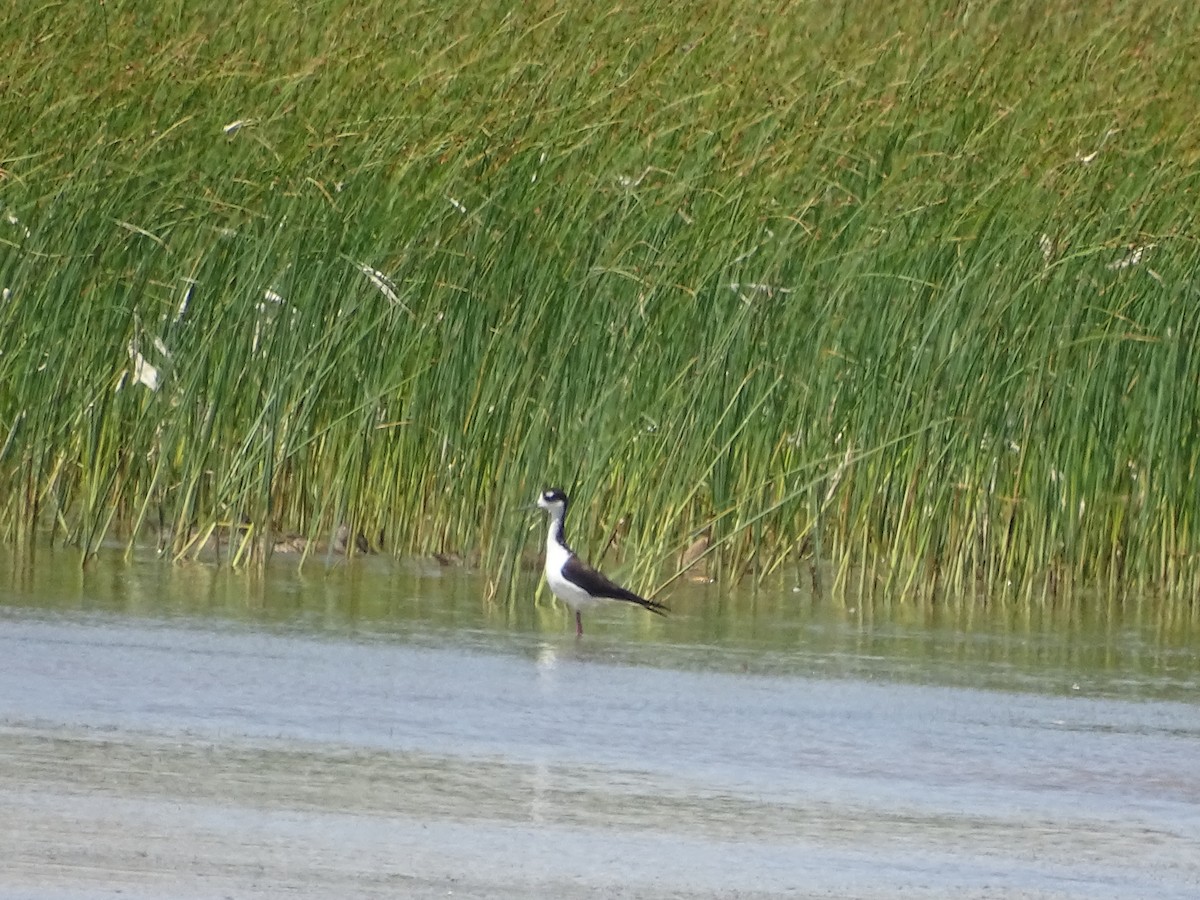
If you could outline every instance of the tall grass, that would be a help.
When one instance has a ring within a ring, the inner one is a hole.
[[[156,531],[176,554],[223,533],[237,562],[293,533],[329,541],[343,524],[388,551],[480,555],[504,589],[529,536],[511,510],[549,482],[574,491],[576,541],[599,554],[617,531],[644,563],[634,577],[648,587],[701,532],[714,570],[730,580],[827,560],[829,588],[1036,595],[1069,587],[1190,592],[1197,584],[1197,231],[1200,12],[1170,2],[894,4],[599,4],[184,3],[130,1],[10,9],[0,56],[0,503],[9,540],[46,526],[87,548]]]

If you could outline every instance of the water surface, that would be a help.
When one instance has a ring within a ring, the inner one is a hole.
[[[85,570],[60,551],[17,566],[0,597],[0,847],[6,848],[0,893],[24,897],[129,896],[828,897],[1200,897],[1200,673],[1190,621],[1169,629],[1137,607],[999,611],[820,604],[788,591],[724,594],[703,586],[680,591],[667,621],[623,609],[592,617],[585,640],[575,641],[567,614],[547,601],[502,605],[486,602],[478,576],[432,564],[369,559],[320,568],[273,567],[265,577],[107,555]]]

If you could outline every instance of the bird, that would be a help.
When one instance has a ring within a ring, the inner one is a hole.
[[[665,605],[645,598],[619,585],[580,559],[566,543],[564,535],[564,522],[568,506],[568,497],[560,488],[550,488],[541,493],[535,505],[549,513],[549,524],[546,547],[545,576],[551,592],[574,612],[577,638],[583,636],[581,610],[610,601],[622,601],[632,603],[660,616],[665,616],[669,610]]]

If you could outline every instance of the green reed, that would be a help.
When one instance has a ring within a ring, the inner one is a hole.
[[[454,553],[486,561],[496,590],[507,590],[532,539],[514,509],[551,481],[574,491],[576,541],[594,555],[638,549],[644,587],[667,580],[682,549],[704,534],[709,568],[727,580],[787,571],[804,580],[825,560],[827,590],[884,588],[899,596],[965,592],[1031,598],[1071,587],[1188,592],[1196,583],[1197,324],[1195,200],[1200,147],[1190,86],[1200,82],[1199,14],[1165,3],[965,4],[958,8],[850,4],[578,5],[205,4],[127,2],[15,10],[6,29],[0,110],[0,499],[10,540],[45,526],[86,547],[155,534],[173,553],[192,554],[214,535],[237,563],[301,535],[310,551],[345,529],[390,552]]]

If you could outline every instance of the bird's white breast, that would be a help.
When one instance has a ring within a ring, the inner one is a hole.
[[[574,610],[595,605],[600,602],[571,582],[565,579],[562,574],[563,567],[571,556],[570,552],[560,544],[552,540],[547,541],[545,572],[547,582],[553,594]]]

